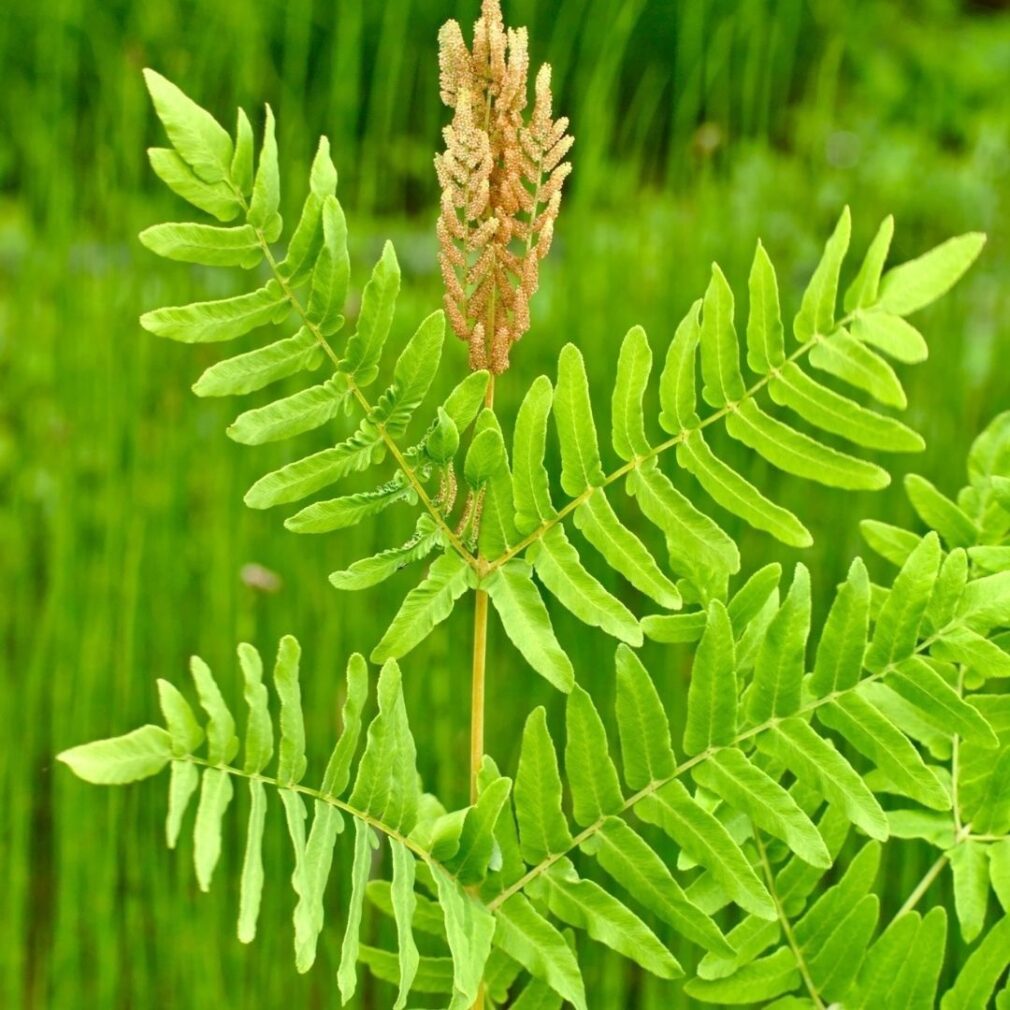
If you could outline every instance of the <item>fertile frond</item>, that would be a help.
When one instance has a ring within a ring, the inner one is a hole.
[[[368,724],[363,753],[357,755],[368,688],[368,669],[362,657],[353,655],[348,665],[342,730],[318,787],[305,786],[306,744],[299,683],[300,646],[290,635],[281,640],[273,675],[280,715],[272,717],[259,652],[245,643],[238,648],[248,711],[244,740],[240,747],[234,716],[209,668],[194,656],[191,672],[206,720],[203,726],[183,694],[167,681],[158,681],[165,727],[148,725],[123,736],[75,747],[58,755],[81,779],[100,784],[124,784],[153,776],[170,767],[167,843],[174,848],[193,796],[199,795],[193,829],[196,876],[202,890],[208,890],[221,852],[223,820],[234,797],[234,782],[245,781],[250,798],[239,902],[238,935],[243,943],[255,939],[264,880],[262,846],[270,792],[280,798],[293,852],[292,884],[297,900],[293,916],[295,959],[299,972],[311,968],[324,923],[324,898],[337,839],[350,817],[355,835],[349,902],[338,979],[345,1004],[356,989],[356,963],[361,959],[383,977],[389,956],[397,966],[398,1007],[404,1008],[409,990],[428,991],[438,977],[462,1007],[472,1004],[488,962],[494,920],[484,905],[467,891],[485,879],[496,855],[492,830],[512,785],[508,779],[491,773],[476,805],[448,814],[435,798],[421,793],[397,665],[393,661],[382,667],[377,686],[378,711]],[[389,848],[391,879],[387,892],[399,943],[398,953],[379,952],[358,945],[365,895],[379,882],[370,880],[381,838]],[[426,928],[418,920],[418,906],[439,908],[437,928],[446,955],[435,965],[419,956],[412,930]],[[415,891],[415,884],[428,890],[427,897]],[[266,770],[276,755],[273,774]]]

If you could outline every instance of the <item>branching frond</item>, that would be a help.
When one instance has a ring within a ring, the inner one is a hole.
[[[264,876],[261,848],[271,794],[279,797],[291,840],[293,859],[295,958],[299,972],[313,965],[324,920],[324,897],[337,837],[350,819],[355,835],[350,897],[337,983],[345,1004],[356,989],[355,963],[360,959],[385,979],[393,962],[400,994],[395,1007],[404,1008],[409,990],[452,992],[455,1006],[470,1007],[484,974],[505,959],[490,955],[493,915],[468,891],[482,882],[499,854],[491,834],[512,785],[488,763],[480,799],[471,807],[448,814],[433,796],[421,792],[397,664],[384,665],[377,682],[378,712],[367,725],[363,752],[358,753],[368,689],[368,669],[362,656],[353,656],[348,665],[342,731],[318,785],[306,786],[306,743],[299,684],[300,646],[288,635],[281,642],[272,679],[280,707],[276,721],[271,712],[260,655],[246,643],[237,650],[245,682],[246,730],[241,746],[232,712],[209,668],[195,656],[190,667],[204,720],[199,719],[183,694],[168,681],[158,681],[165,726],[148,725],[123,736],[75,747],[58,755],[82,779],[97,784],[126,784],[170,770],[166,834],[169,847],[175,846],[192,800],[198,795],[193,831],[196,877],[202,890],[208,890],[221,852],[222,822],[232,801],[236,781],[245,783],[250,797],[245,853],[242,865],[238,935],[244,943],[256,938]],[[366,893],[394,916],[399,940],[398,954],[359,947],[359,930]],[[413,937],[414,928],[440,936],[446,956],[420,959]],[[388,846],[391,884],[369,880],[380,839]],[[415,895],[415,882],[428,893]]]

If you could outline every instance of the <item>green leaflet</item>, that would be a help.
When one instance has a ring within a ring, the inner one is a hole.
[[[610,757],[605,728],[589,694],[576,684],[566,700],[566,724],[565,771],[573,802],[573,816],[576,823],[585,827],[598,821],[606,815],[620,811],[624,803],[617,771]]]
[[[763,245],[759,239],[750,273],[748,285],[750,302],[747,329],[747,360],[749,368],[756,373],[766,375],[782,366],[785,361],[785,350],[777,280],[774,267]]]
[[[400,658],[426,638],[434,628],[450,615],[456,602],[468,589],[476,586],[476,578],[470,566],[453,550],[439,556],[431,565],[427,577],[407,595],[402,605],[371,654],[372,661],[380,663],[388,659]]]
[[[643,543],[618,518],[602,489],[598,489],[578,506],[574,513],[575,525],[587,540],[604,558],[610,566],[616,570],[636,588],[669,609],[679,609],[683,602],[679,590],[663,573]]]
[[[889,524],[873,520],[861,520],[859,524],[861,534],[871,549],[892,563],[900,567],[922,539],[914,533]]]
[[[328,796],[337,796],[343,793],[348,781],[352,761],[356,750],[361,728],[361,718],[368,691],[368,671],[364,658],[356,653],[349,658],[346,671],[347,691],[341,715],[342,730],[325,770],[321,791]]]
[[[198,177],[206,183],[215,183],[229,179],[233,152],[232,141],[228,134],[212,115],[192,101],[178,88],[154,70],[144,69],[144,78],[158,116],[165,128],[167,135],[180,156],[191,166]]]
[[[720,572],[732,573],[738,570],[740,562],[738,549],[730,537],[710,518],[695,507],[655,465],[632,471],[628,476],[627,485],[629,492],[634,495],[644,515],[665,533],[672,560],[681,571],[695,572],[699,566]]]
[[[237,650],[244,681],[244,698],[249,711],[244,751],[244,772],[252,774],[259,773],[268,765],[273,752],[273,727],[268,705],[268,691],[262,680],[262,661],[257,649],[246,643],[241,643]]]
[[[861,343],[867,343],[884,352],[893,358],[904,363],[915,364],[926,360],[928,356],[928,346],[918,330],[899,316],[881,311],[857,312],[851,327],[852,336]]]
[[[801,564],[797,564],[792,584],[786,599],[771,623],[757,656],[753,681],[748,693],[748,713],[752,722],[757,723],[793,715],[800,707],[802,678],[805,672],[805,651],[810,628],[810,583],[808,570]]]
[[[412,923],[416,905],[414,890],[415,868],[414,857],[404,845],[394,839],[389,840],[393,869],[391,894],[398,939],[399,987],[394,1010],[403,1010],[417,974],[420,961],[412,930]]]
[[[355,839],[353,864],[351,874],[351,894],[348,907],[346,925],[337,977],[338,986],[343,1004],[347,1003],[355,993],[357,984],[356,969],[359,945],[359,932],[366,885],[370,871],[371,853],[375,843],[371,828],[363,821],[354,818]]]
[[[335,196],[327,195],[321,200],[320,219],[322,230],[322,245],[311,275],[311,283],[306,315],[310,328],[316,328],[322,335],[331,335],[341,328],[344,320],[341,314],[346,298],[349,280],[349,260],[347,248],[347,226],[343,211]]]
[[[389,481],[371,491],[354,493],[345,496],[313,503],[287,519],[284,524],[287,529],[299,533],[323,533],[355,525],[365,518],[379,514],[392,505],[402,501],[416,501],[416,493],[400,473]]]
[[[504,443],[500,430],[495,426],[485,426],[475,434],[466,455],[464,463],[464,478],[468,486],[475,491],[480,489],[497,473],[507,467]]]
[[[894,216],[888,215],[882,222],[866,253],[859,270],[846,292],[844,299],[844,308],[847,313],[876,303],[880,278],[889,250],[894,228]]]
[[[965,627],[956,627],[944,630],[931,649],[932,656],[937,659],[963,663],[986,678],[1010,676],[1010,656],[995,642]]]
[[[367,423],[367,418],[352,436],[339,444],[295,461],[260,478],[246,493],[244,501],[248,507],[261,509],[299,500],[337,481],[351,473],[365,470],[373,463],[382,443],[375,428]]]
[[[868,946],[879,916],[879,900],[876,895],[867,895],[849,910],[842,910],[837,926],[831,930],[818,947],[808,953],[808,967],[815,986],[828,1000],[837,1001],[849,990],[857,975],[863,954]]]
[[[971,944],[983,930],[989,896],[989,870],[986,846],[972,841],[966,841],[953,847],[949,854],[953,879],[954,905],[964,941]]]
[[[770,463],[785,472],[830,486],[853,490],[883,488],[889,483],[889,475],[879,467],[825,446],[763,412],[753,400],[744,400],[727,416],[726,424],[729,434],[758,453]]]
[[[917,913],[907,913],[895,919],[869,951],[862,970],[859,1010],[868,1010],[880,1006],[898,1006],[912,1010],[933,1010],[936,1004],[936,988],[943,960],[947,929],[946,914],[943,908],[935,907],[922,920]],[[908,957],[908,951],[916,951],[916,957]]]
[[[794,362],[786,362],[768,384],[773,401],[791,409],[806,421],[824,430],[862,446],[893,452],[919,452],[926,446],[920,435],[896,420],[867,409],[811,378]]]
[[[476,804],[468,808],[459,840],[458,850],[447,864],[463,886],[479,883],[485,878],[494,852],[494,828],[511,792],[511,779],[496,775],[491,781],[481,787]],[[488,769],[489,759],[484,758],[484,768]]]
[[[238,751],[239,742],[235,732],[235,721],[209,668],[198,656],[192,656],[190,664],[190,669],[197,691],[201,707],[208,716],[207,732],[207,760],[212,765],[223,765],[229,763]]]
[[[199,178],[175,150],[163,148],[149,148],[147,153],[152,168],[161,180],[176,194],[194,206],[223,222],[233,221],[241,212],[241,205],[232,190],[223,182],[208,183]]]
[[[366,812],[405,836],[417,823],[419,795],[416,766],[416,750],[409,726],[403,697],[399,667],[393,659],[383,664],[377,687],[379,712],[368,728],[366,748],[361,758],[349,802],[355,808]]]
[[[337,588],[343,590],[360,590],[380,583],[411,562],[422,559],[443,543],[441,531],[428,516],[424,515],[419,518],[415,534],[402,546],[388,549],[373,556],[354,562],[348,569],[331,573],[329,580]]]
[[[221,852],[221,822],[234,793],[231,777],[226,770],[215,768],[206,768],[203,773],[194,829],[194,862],[197,880],[201,891],[209,891],[210,882]]]
[[[976,707],[968,703],[921,657],[913,656],[898,664],[895,670],[885,678],[886,685],[915,707],[921,717],[945,733],[957,733],[965,739],[979,744],[984,747],[994,747],[998,744],[993,729]]]
[[[857,388],[864,390],[883,405],[903,409],[907,406],[907,400],[903,387],[891,366],[882,358],[850,335],[843,329],[818,341],[810,351],[809,360],[813,366],[832,375]]]
[[[561,525],[554,525],[530,547],[527,555],[545,587],[569,610],[586,624],[599,627],[620,640],[636,646],[642,644],[643,638],[638,622],[630,611],[615,597],[610,594],[583,566],[576,549],[568,539]]]
[[[1010,917],[1002,917],[989,931],[985,937],[965,961],[952,988],[941,999],[940,1010],[977,1010],[986,1006],[999,979],[1010,962]]]
[[[533,669],[560,690],[567,693],[574,683],[574,672],[570,661],[557,641],[544,603],[532,579],[532,569],[528,563],[518,558],[514,558],[497,568],[483,580],[480,587],[487,592],[507,635]]]
[[[810,688],[818,698],[835,692],[847,690],[855,685],[862,677],[863,657],[867,643],[870,599],[870,584],[865,565],[858,557],[850,567],[846,582],[839,587],[821,633]]]
[[[728,748],[717,752],[691,771],[698,784],[726,800],[733,808],[745,812],[757,826],[786,842],[792,852],[813,866],[830,867],[832,860],[817,829],[788,792],[737,749]]]
[[[167,681],[159,679],[157,683],[160,705],[171,740],[173,756],[178,757],[191,754],[199,747],[204,738],[204,734],[189,703],[177,688]]]
[[[969,233],[948,240],[922,256],[893,268],[882,278],[878,303],[881,309],[903,316],[910,314],[927,305],[947,292],[975,261],[986,241],[985,235],[978,233]]]
[[[708,949],[728,953],[732,950],[712,919],[691,902],[658,855],[626,822],[616,817],[606,817],[602,827],[584,848],[594,856],[604,870],[639,902],[686,937]]]
[[[548,986],[534,977],[510,1005],[511,1010],[562,1010],[562,998]]]
[[[739,346],[734,324],[734,297],[727,280],[717,264],[713,264],[711,279],[704,297],[700,335],[701,365],[703,384],[702,394],[706,403],[717,408],[739,401],[745,396],[745,388],[739,366]]]
[[[418,957],[416,973],[413,977],[412,988],[414,992],[448,994],[453,991],[453,970],[452,959],[448,957]],[[389,951],[362,944],[358,950],[358,960],[367,966],[371,974],[376,978],[394,985],[400,985],[401,967],[400,957],[397,952]]]
[[[302,709],[299,679],[300,647],[296,639],[287,634],[280,642],[274,670],[274,681],[280,703],[280,736],[277,779],[283,785],[294,785],[301,781],[306,769],[307,761],[305,754],[305,730]]]
[[[795,337],[801,342],[829,334],[835,327],[835,311],[840,271],[849,245],[851,230],[851,220],[849,208],[845,207],[832,235],[826,242],[823,254],[803,296],[800,309],[795,318],[793,326]]]
[[[240,414],[227,430],[228,436],[237,442],[248,445],[257,445],[280,440],[318,428],[338,415],[347,399],[348,392],[334,375],[325,381],[258,408]]]
[[[181,830],[182,822],[192,798],[201,783],[198,767],[189,761],[175,761],[171,762],[168,807],[166,822],[166,843],[169,849],[175,849]]]
[[[346,369],[359,387],[365,387],[375,380],[378,374],[378,365],[383,345],[388,337],[400,284],[400,270],[392,243],[386,242],[381,256],[363,290],[361,307],[356,332],[349,338],[344,358]]]
[[[293,335],[248,352],[226,359],[208,368],[192,387],[197,396],[226,396],[250,393],[300,371],[316,367],[321,355],[317,339],[307,328],[302,327]]]
[[[561,351],[558,364],[558,376],[554,399],[554,415],[560,444],[562,464],[561,484],[566,494],[574,498],[583,493],[587,487],[602,485],[604,479],[584,362],[580,351],[573,344],[567,344]]]
[[[71,768],[77,776],[92,784],[114,785],[136,781],[158,774],[173,758],[172,737],[160,726],[146,725],[125,735],[82,745],[62,751],[57,757]]]
[[[684,319],[679,325],[668,349],[659,387],[661,410],[659,422],[664,431],[673,435],[699,424],[696,395],[696,354],[701,332],[701,311],[702,301],[698,300],[691,307]]]
[[[559,919],[577,928],[586,930],[589,936],[627,957],[660,978],[675,978],[684,975],[682,967],[666,949],[651,930],[628,908],[593,881],[580,879],[570,861],[565,858],[548,870],[543,879],[547,905]]]
[[[280,201],[280,186],[277,145],[276,140],[275,121],[271,108],[267,104],[266,109],[263,141],[249,206],[248,217],[250,225],[265,232],[268,241],[274,241],[279,235],[281,227],[278,213]]]
[[[290,312],[291,307],[277,281],[269,281],[267,285],[252,292],[224,299],[160,308],[144,313],[140,318],[141,326],[155,335],[188,343],[200,343],[226,341],[243,335],[263,325],[282,322]]]
[[[732,627],[724,605],[715,599],[709,604],[705,629],[695,655],[688,691],[687,718],[683,744],[686,754],[693,756],[713,747],[731,744],[737,732],[737,701],[738,689],[735,666],[735,647]]]
[[[579,967],[571,950],[563,937],[533,906],[522,893],[512,894],[496,911],[494,943],[523,966],[534,978],[542,980],[578,1010],[587,1010],[584,985]]]
[[[877,801],[861,777],[837,750],[831,741],[820,736],[799,718],[793,717],[777,723],[757,737],[758,747],[779,760],[796,775],[799,780],[813,784],[831,802],[839,805],[849,820],[867,833],[871,838],[886,839],[888,831],[886,818]]]
[[[250,943],[255,939],[264,881],[264,869],[262,855],[262,845],[267,805],[266,791],[263,781],[256,779],[249,779],[250,810],[247,828],[246,843],[241,874],[239,914],[237,931],[238,939],[243,943]]]
[[[756,528],[763,529],[790,546],[807,547],[813,542],[810,533],[792,513],[770,501],[748,481],[716,456],[709,447],[700,431],[692,431],[677,445],[677,459],[681,466],[693,474],[707,493],[718,503]]]
[[[440,361],[444,341],[445,319],[443,311],[436,311],[427,316],[420,324],[399,355],[394,366],[393,378],[396,406],[392,423],[399,429],[405,429],[408,418],[427,395]]]
[[[934,485],[924,478],[914,474],[908,474],[904,482],[905,490],[914,509],[926,525],[939,533],[951,548],[971,546],[979,542],[980,531],[972,520],[963,512],[959,506],[938,491]]]
[[[557,516],[551,499],[549,477],[544,463],[547,423],[554,392],[546,376],[539,376],[529,388],[516,415],[513,443],[513,467],[512,476],[516,527],[519,533],[525,535],[531,533],[547,520]]]
[[[918,640],[919,630],[938,573],[941,555],[938,539],[935,533],[929,533],[911,553],[895,580],[882,609],[877,617],[873,635],[864,662],[869,671],[879,672],[889,665],[906,658],[912,653]]]
[[[973,580],[966,586],[957,607],[956,615],[970,630],[985,633],[996,626],[1010,625],[1010,570],[989,576]]]
[[[445,916],[446,935],[453,959],[453,1000],[450,1006],[453,1010],[468,1010],[476,999],[496,928],[495,918],[484,906],[461,889],[457,883],[441,872],[435,872],[434,877],[439,901]]]
[[[670,727],[661,701],[653,681],[635,653],[625,645],[620,645],[616,653],[617,686],[616,709],[625,781],[631,789],[638,790],[671,777],[674,773],[676,762],[671,743]]]
[[[514,790],[516,812],[523,858],[529,865],[537,864],[550,855],[566,852],[572,846],[572,837],[562,810],[562,787],[554,746],[547,728],[545,710],[541,705],[531,713],[525,724]]]
[[[749,912],[765,919],[774,919],[776,914],[772,900],[742,851],[723,825],[691,796],[681,782],[675,778],[638,802],[635,810],[641,818],[662,828],[684,851],[690,858],[708,869],[733,901]]]
[[[618,359],[616,377],[612,395],[612,443],[615,451],[620,458],[626,461],[649,455],[652,450],[645,432],[645,423],[643,401],[652,367],[652,354],[645,331],[640,325],[629,330],[622,343]]]
[[[728,978],[712,979],[694,978],[684,986],[685,993],[699,1000],[721,1005],[750,1004],[757,1000],[769,1000],[795,989],[801,982],[795,955],[788,947],[782,947],[773,954],[745,965]]]
[[[166,223],[147,228],[138,235],[141,243],[158,255],[174,260],[212,266],[239,266],[249,270],[261,261],[263,254],[255,229],[247,225],[230,228],[190,223]]]
[[[951,799],[939,778],[927,767],[916,749],[899,729],[881,712],[857,693],[851,693],[840,697],[817,710],[817,717],[823,724],[838,731],[854,748],[869,758],[898,790],[930,808],[940,810],[950,809]]]

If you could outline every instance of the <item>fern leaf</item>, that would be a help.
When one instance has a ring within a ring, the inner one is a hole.
[[[496,910],[495,944],[517,961],[535,978],[543,981],[578,1010],[588,1010],[583,980],[576,960],[564,938],[533,906],[523,894],[515,893]]]
[[[223,299],[156,309],[142,315],[140,320],[143,327],[155,335],[188,343],[206,343],[232,340],[268,323],[280,323],[291,310],[277,281],[270,281],[265,286],[250,293]]]
[[[221,853],[221,822],[234,793],[231,777],[225,769],[207,768],[203,773],[194,829],[194,862],[198,884],[203,892],[209,891],[211,879]]]
[[[78,746],[61,752],[57,757],[70,767],[77,776],[92,784],[115,785],[129,783],[156,775],[167,766],[173,757],[172,738],[168,731],[159,726],[147,725],[122,736]]]
[[[979,233],[970,233],[948,240],[920,257],[892,269],[882,278],[878,303],[882,309],[903,316],[913,313],[945,294],[963,275],[979,255],[986,241],[985,236]]]
[[[445,553],[434,561],[426,578],[409,593],[372,653],[372,661],[379,662],[402,657],[428,636],[434,627],[449,617],[457,600],[476,582],[472,570],[456,553]]]
[[[620,521],[602,490],[598,489],[577,507],[574,514],[575,525],[589,543],[601,554],[608,564],[640,591],[668,609],[679,609],[683,604],[682,596],[676,586],[662,571],[640,539]]]
[[[567,693],[574,683],[574,673],[570,660],[557,642],[546,608],[538,591],[531,580],[532,569],[524,560],[514,558],[493,571],[481,584],[499,615],[507,635],[533,669],[560,690]]]
[[[175,150],[163,148],[149,148],[147,153],[152,169],[172,191],[192,205],[223,222],[233,221],[241,212],[243,208],[237,197],[228,185],[222,181],[208,183],[201,179]]]
[[[588,487],[601,485],[604,479],[584,362],[581,352],[572,344],[566,344],[559,357],[557,382],[554,399],[554,413],[561,450],[562,466],[561,484],[565,492],[572,497],[580,496]]]
[[[883,405],[903,409],[907,406],[907,398],[901,383],[893,369],[885,360],[844,330],[839,331],[819,341],[812,349],[809,355],[811,365],[836,377],[856,388],[863,390]]]
[[[335,376],[327,380],[265,405],[242,413],[227,429],[228,436],[237,442],[248,445],[257,445],[280,440],[318,428],[338,415],[347,399],[347,391],[341,388]]]
[[[679,781],[673,779],[638,803],[636,811],[640,817],[661,827],[684,851],[690,858],[710,870],[732,900],[749,912],[770,920],[775,917],[774,905],[743,852],[722,824],[711,814],[702,808]]]
[[[188,223],[167,223],[153,226],[141,232],[139,237],[142,244],[159,256],[174,260],[210,266],[239,266],[245,269],[251,269],[261,262],[263,253],[255,230],[249,225],[226,228],[208,225]]]
[[[734,324],[734,297],[727,280],[717,264],[713,264],[711,280],[704,296],[700,336],[701,366],[703,381],[702,398],[711,406],[719,408],[738,401],[744,396],[745,388],[739,365],[739,347]]]
[[[253,392],[281,379],[318,365],[320,353],[315,336],[303,326],[294,335],[222,361],[207,368],[194,385],[192,390],[199,396],[220,396],[241,395]]]
[[[640,790],[654,782],[661,781],[673,775],[676,763],[671,743],[670,727],[654,683],[639,659],[630,649],[622,645],[617,649],[617,692],[616,707],[625,781],[631,789]]]
[[[528,389],[516,416],[513,444],[513,492],[516,527],[521,534],[527,534],[557,515],[551,500],[548,472],[544,465],[547,424],[553,397],[550,381],[541,375]]]
[[[577,550],[568,539],[561,526],[554,526],[531,547],[529,557],[537,574],[544,585],[561,603],[585,624],[599,627],[620,640],[636,646],[642,644],[643,638],[640,626],[629,610],[615,597],[610,594],[583,566]]]
[[[842,584],[833,601],[819,640],[810,688],[819,697],[851,688],[861,679],[868,636],[870,593],[869,578],[864,564],[857,558],[850,567],[846,582]]]
[[[562,788],[555,749],[546,725],[546,711],[540,706],[529,715],[524,729],[514,792],[523,859],[534,865],[552,854],[565,852],[571,847],[572,838],[562,810]]]
[[[427,516],[420,516],[415,534],[404,545],[389,549],[371,557],[354,562],[348,569],[332,573],[329,578],[336,588],[344,590],[360,590],[380,583],[411,562],[421,560],[442,544],[442,533]]]
[[[359,492],[311,504],[286,520],[284,526],[293,532],[319,534],[356,525],[365,518],[376,516],[396,503],[416,500],[416,492],[405,480],[400,473],[371,491]]]
[[[400,270],[393,247],[387,241],[362,294],[362,303],[356,332],[349,338],[345,354],[345,367],[358,386],[365,387],[377,378],[379,357],[388,336],[400,283]]]
[[[826,243],[823,254],[804,293],[799,311],[794,319],[793,328],[796,337],[800,342],[831,333],[835,323],[835,312],[840,271],[849,245],[851,230],[851,220],[849,208],[845,207],[833,233]]]
[[[624,804],[617,772],[610,757],[606,734],[600,715],[587,692],[575,684],[566,702],[566,728],[565,771],[573,802],[573,816],[576,823],[583,826],[594,824],[605,816],[620,811]]]
[[[560,920],[585,931],[594,939],[629,958],[658,977],[668,979],[680,977],[684,974],[683,968],[645,924],[623,904],[594,882],[579,878],[569,860],[562,860],[543,876],[546,905]]]
[[[694,756],[712,747],[729,744],[737,733],[737,707],[738,689],[735,664],[735,646],[732,626],[725,608],[719,601],[712,601],[709,605],[705,629],[695,655],[688,692],[687,719],[683,744],[686,754]]]
[[[266,789],[263,783],[256,779],[249,779],[250,810],[246,834],[245,850],[241,874],[239,913],[237,932],[240,943],[250,943],[255,939],[264,883],[264,872],[262,849],[267,803]]]
[[[371,828],[363,821],[355,819],[354,823],[355,835],[353,864],[351,872],[351,892],[337,978],[342,1003],[346,1004],[354,995],[357,986],[356,967],[359,945],[359,933],[366,885],[368,879],[375,840]]]
[[[652,353],[644,329],[639,326],[630,329],[622,343],[618,359],[616,376],[612,398],[612,443],[617,456],[626,461],[631,461],[640,456],[648,455],[652,448],[645,433],[645,423],[643,401],[652,367]]]

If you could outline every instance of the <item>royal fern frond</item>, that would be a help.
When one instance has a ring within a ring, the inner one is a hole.
[[[772,501],[713,451],[704,429],[717,424],[778,469],[801,478],[848,489],[882,488],[890,478],[878,465],[834,448],[758,404],[763,395],[806,424],[861,448],[902,452],[922,448],[920,437],[893,418],[869,409],[809,375],[806,363],[890,406],[905,406],[900,381],[877,349],[904,363],[924,358],[925,341],[903,317],[939,297],[965,272],[982,247],[983,236],[968,234],[883,274],[893,223],[885,220],[838,310],[838,287],[851,229],[847,209],[828,242],[792,324],[798,346],[787,353],[776,272],[759,242],[749,280],[750,306],[745,329],[749,381],[741,370],[733,291],[717,265],[704,298],[691,307],[668,348],[659,382],[661,440],[649,433],[643,406],[654,358],[644,330],[633,327],[621,347],[612,395],[612,446],[620,464],[605,468],[581,353],[571,344],[560,353],[556,384],[542,376],[530,386],[517,418],[510,462],[499,424],[490,410],[477,419],[489,377],[481,371],[466,378],[439,408],[418,442],[400,444],[433,382],[445,332],[441,313],[428,316],[400,354],[385,392],[373,403],[364,391],[377,379],[399,289],[399,267],[388,243],[363,291],[355,332],[337,348],[350,272],[344,215],[335,196],[337,176],[324,138],[310,173],[310,191],[283,258],[272,249],[282,232],[274,122],[268,109],[260,162],[253,172],[251,127],[242,113],[234,142],[215,119],[150,70],[148,84],[174,150],[151,157],[155,167],[176,193],[227,220],[246,219],[234,228],[186,224],[154,226],[141,236],[146,245],[163,255],[211,265],[266,266],[268,280],[254,291],[221,301],[153,310],[141,320],[152,333],[189,342],[228,340],[295,316],[297,332],[211,366],[193,387],[199,395],[240,395],[329,361],[334,373],[316,385],[242,413],[228,430],[234,440],[256,445],[320,428],[353,408],[363,415],[355,431],[338,443],[265,475],[245,495],[257,509],[299,501],[390,457],[396,469],[373,489],[313,502],[285,521],[293,532],[318,533],[349,527],[403,502],[422,509],[412,539],[331,576],[339,588],[360,589],[436,552],[443,557],[406,600],[372,658],[400,658],[446,618],[467,590],[485,589],[514,642],[534,669],[564,691],[575,681],[571,664],[556,638],[535,576],[550,595],[582,621],[636,647],[646,634],[663,642],[700,629],[710,600],[727,601],[729,578],[741,567],[737,546],[712,513],[659,467],[660,457],[673,457],[715,505],[792,546],[807,546],[811,536],[798,518]],[[564,523],[571,516],[580,535],[629,583],[667,610],[696,602],[700,610],[640,620],[586,569]],[[607,490],[622,479],[645,519],[664,533],[668,559],[657,559],[614,509]],[[543,456],[552,412],[561,452],[560,484],[569,500],[556,506]],[[457,494],[461,453],[466,496]],[[469,445],[461,440],[476,419]],[[696,390],[700,356],[701,404]]]
[[[305,786],[306,744],[299,683],[300,648],[290,635],[281,640],[273,675],[280,715],[273,719],[259,653],[246,643],[238,648],[248,711],[244,741],[240,746],[233,714],[209,668],[195,656],[190,667],[206,722],[202,725],[184,695],[166,680],[158,682],[165,727],[148,725],[123,736],[75,747],[58,755],[81,778],[97,784],[123,784],[145,779],[170,767],[167,842],[174,849],[193,797],[199,795],[193,830],[196,877],[202,890],[208,890],[222,847],[222,822],[232,801],[235,781],[247,782],[250,798],[245,854],[242,862],[238,937],[246,944],[255,938],[264,879],[262,847],[269,792],[280,798],[293,850],[295,960],[299,972],[311,968],[324,921],[324,896],[337,838],[350,818],[355,834],[350,896],[338,980],[345,1004],[356,989],[355,965],[360,958],[383,978],[391,957],[398,966],[399,1008],[412,988],[445,983],[459,1007],[470,1007],[487,967],[494,924],[492,914],[467,890],[481,883],[498,856],[492,832],[512,786],[488,761],[480,798],[473,806],[451,813],[418,786],[414,742],[406,715],[397,664],[393,660],[382,667],[377,686],[378,711],[368,724],[363,752],[358,752],[368,689],[368,667],[357,654],[348,662],[342,731],[318,786]],[[366,893],[385,903],[395,920],[400,949],[394,954],[360,949],[358,936]],[[434,965],[417,955],[413,927],[440,935],[447,954]],[[390,848],[391,882],[386,890],[369,879],[380,837]],[[430,896],[415,895],[415,882],[422,882]],[[420,922],[419,902],[428,915]],[[266,771],[276,757],[273,775]]]

